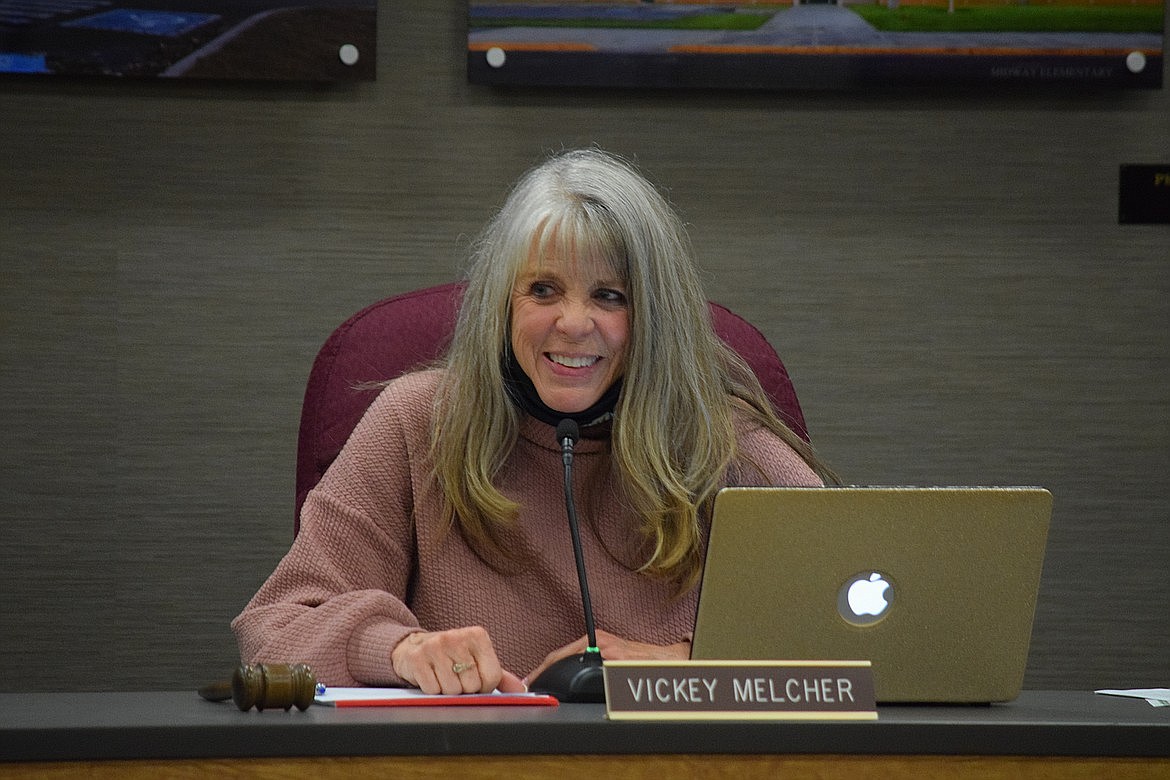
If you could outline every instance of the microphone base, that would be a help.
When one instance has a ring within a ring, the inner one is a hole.
[[[561,702],[584,703],[605,703],[605,696],[602,660],[599,653],[583,653],[559,660],[543,671],[529,687],[529,691],[551,695]]]

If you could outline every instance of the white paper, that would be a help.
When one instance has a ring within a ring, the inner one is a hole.
[[[1159,707],[1170,706],[1170,688],[1147,688],[1145,689],[1102,689],[1094,692],[1098,694],[1144,699],[1152,706]]]
[[[334,687],[329,687],[316,695],[315,700],[319,704],[333,704],[344,701],[354,702],[396,700],[406,701],[411,700],[421,701],[428,700],[452,699],[454,695],[440,694],[431,695],[414,688]],[[543,694],[529,693],[502,693],[497,690],[487,694],[476,694],[476,696],[495,696],[511,698],[522,697],[543,698]]]

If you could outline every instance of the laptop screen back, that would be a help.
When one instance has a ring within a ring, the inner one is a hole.
[[[878,702],[988,702],[1014,699],[1022,686],[1052,504],[1051,493],[1041,488],[729,488],[717,494],[692,647],[694,659],[871,660]]]

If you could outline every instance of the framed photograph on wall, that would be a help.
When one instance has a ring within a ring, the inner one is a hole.
[[[376,0],[314,0],[299,4],[283,0],[0,0],[0,73],[38,75],[313,81],[373,80],[376,33]]]
[[[470,0],[468,18],[468,76],[471,83],[499,85],[735,88],[739,89],[890,87],[936,84],[1080,84],[1105,87],[1160,88],[1162,84],[1165,0],[760,0],[735,3],[692,0],[677,3],[658,0],[535,2],[520,0]]]

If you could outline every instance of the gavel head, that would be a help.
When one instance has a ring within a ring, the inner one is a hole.
[[[294,705],[302,711],[313,703],[316,687],[316,679],[310,667],[304,664],[255,664],[239,666],[234,673],[232,683],[232,699],[241,711],[248,711],[254,706],[259,710],[281,708],[287,711]]]

